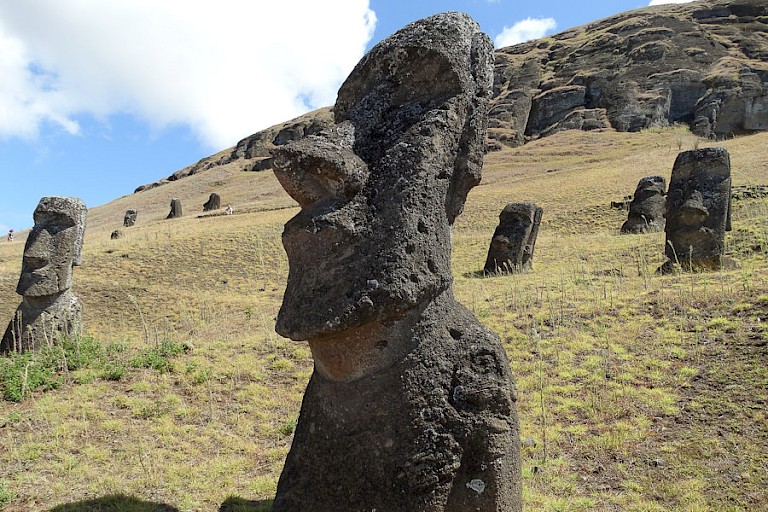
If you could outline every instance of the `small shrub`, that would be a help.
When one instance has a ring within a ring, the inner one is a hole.
[[[10,502],[16,496],[12,492],[6,489],[6,484],[4,481],[0,481],[0,510],[6,504]]]
[[[163,340],[158,346],[154,347],[132,359],[131,364],[134,368],[151,368],[162,373],[173,371],[173,366],[170,358],[183,354],[188,350],[184,344],[175,342],[168,340]]]

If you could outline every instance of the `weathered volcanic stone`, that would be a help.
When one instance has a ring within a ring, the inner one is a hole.
[[[211,211],[215,210],[220,209],[221,205],[221,200],[220,196],[216,193],[211,193],[208,200],[204,203],[203,207],[203,211]]]
[[[496,273],[521,272],[530,270],[532,263],[535,245],[542,216],[543,209],[532,202],[509,203],[499,215],[500,222],[495,231],[491,241],[484,269],[485,273]]]
[[[646,176],[639,181],[632,200],[629,205],[628,219],[621,227],[621,233],[629,233],[634,234],[659,231],[663,229],[665,225],[666,199],[666,180],[661,176]]]
[[[289,278],[275,330],[293,340],[308,340],[315,363],[272,510],[277,511],[496,511],[521,511],[521,483],[516,393],[507,358],[498,338],[453,298],[450,263],[452,222],[462,210],[468,191],[479,182],[492,78],[492,45],[473,20],[464,14],[448,12],[413,23],[371,49],[340,89],[334,110],[335,126],[273,150],[275,172],[283,187],[303,208],[285,227],[282,240],[289,259]]]
[[[134,226],[137,218],[137,210],[132,208],[126,210],[124,217],[124,227],[130,227]]]
[[[704,269],[715,269],[734,266],[736,262],[724,257],[724,243],[725,231],[731,230],[731,192],[730,159],[727,150],[723,148],[705,148],[680,153],[674,164],[667,197],[665,254],[669,260],[659,270],[663,273],[672,271],[678,263],[683,270]]]
[[[114,239],[118,239],[123,237],[123,233],[122,231],[118,229],[119,230],[115,230],[111,233],[110,238],[114,240]]]
[[[172,198],[170,205],[170,211],[166,218],[167,219],[178,218],[182,217],[182,207],[180,199],[176,198]]]
[[[72,282],[72,267],[81,263],[87,209],[80,199],[65,197],[42,197],[34,213],[35,224],[26,241],[20,278],[16,290],[23,298],[0,343],[0,353],[19,352],[36,349],[42,346],[56,343],[60,335],[72,335],[80,333],[82,307],[80,301],[70,290]]]

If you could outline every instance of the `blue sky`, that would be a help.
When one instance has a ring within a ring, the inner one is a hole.
[[[671,0],[540,0],[536,2],[514,0],[283,0],[276,2],[245,0],[31,0],[0,0],[0,183],[0,233],[31,227],[34,207],[43,195],[79,196],[90,207],[101,205],[234,144],[245,136],[318,107],[333,104],[338,86],[367,49],[405,24],[434,13],[453,10],[468,12],[499,47],[546,35],[621,12]]]

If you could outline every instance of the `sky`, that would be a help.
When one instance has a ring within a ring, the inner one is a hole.
[[[665,3],[684,3],[691,0],[439,0],[217,0],[0,0],[0,236],[12,228],[17,231],[32,226],[32,213],[40,198],[49,195],[75,196],[92,208],[133,192],[137,186],[160,179],[202,158],[235,145],[239,140],[262,129],[335,102],[337,89],[367,49],[408,23],[439,12],[460,11],[470,14],[499,48],[551,34],[632,9]]]

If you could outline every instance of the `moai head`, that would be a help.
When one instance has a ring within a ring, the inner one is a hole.
[[[136,221],[137,217],[137,210],[132,208],[126,210],[124,217],[124,227],[130,227],[134,225]]]
[[[171,199],[169,215],[167,215],[166,219],[178,218],[182,217],[182,207],[180,199],[176,198]]]
[[[729,153],[723,148],[707,148],[683,152],[678,155],[673,168],[667,199],[666,222],[666,242],[665,255],[673,262],[678,262],[683,265],[702,263],[709,267],[711,263],[717,266],[724,251],[724,241],[725,231],[730,230],[730,200],[731,186]]]
[[[16,290],[18,294],[30,297],[39,297],[55,295],[70,288],[72,279],[72,266],[81,264],[82,258],[83,237],[86,224],[86,207],[80,199],[67,197],[42,197],[34,213],[35,224],[27,239],[23,256],[21,274]]]
[[[642,233],[648,231],[660,231],[664,225],[664,216],[666,208],[666,180],[661,176],[648,176],[641,179],[637,186],[632,200],[629,206],[628,218],[621,228],[621,233]]]
[[[532,202],[509,203],[499,215],[500,222],[493,235],[484,269],[486,273],[505,272],[517,272],[529,269],[531,265],[537,236],[542,217],[543,209]]]
[[[282,239],[290,264],[288,282],[276,328],[279,334],[298,340],[316,338],[398,316],[450,288],[450,239],[452,222],[462,210],[468,191],[480,181],[487,108],[491,93],[493,69],[491,42],[466,14],[450,13],[422,20],[425,30],[402,30],[374,47],[359,63],[339,91],[334,110],[336,124],[325,131],[274,149],[274,171],[284,189],[301,205],[301,211],[286,224]]]

